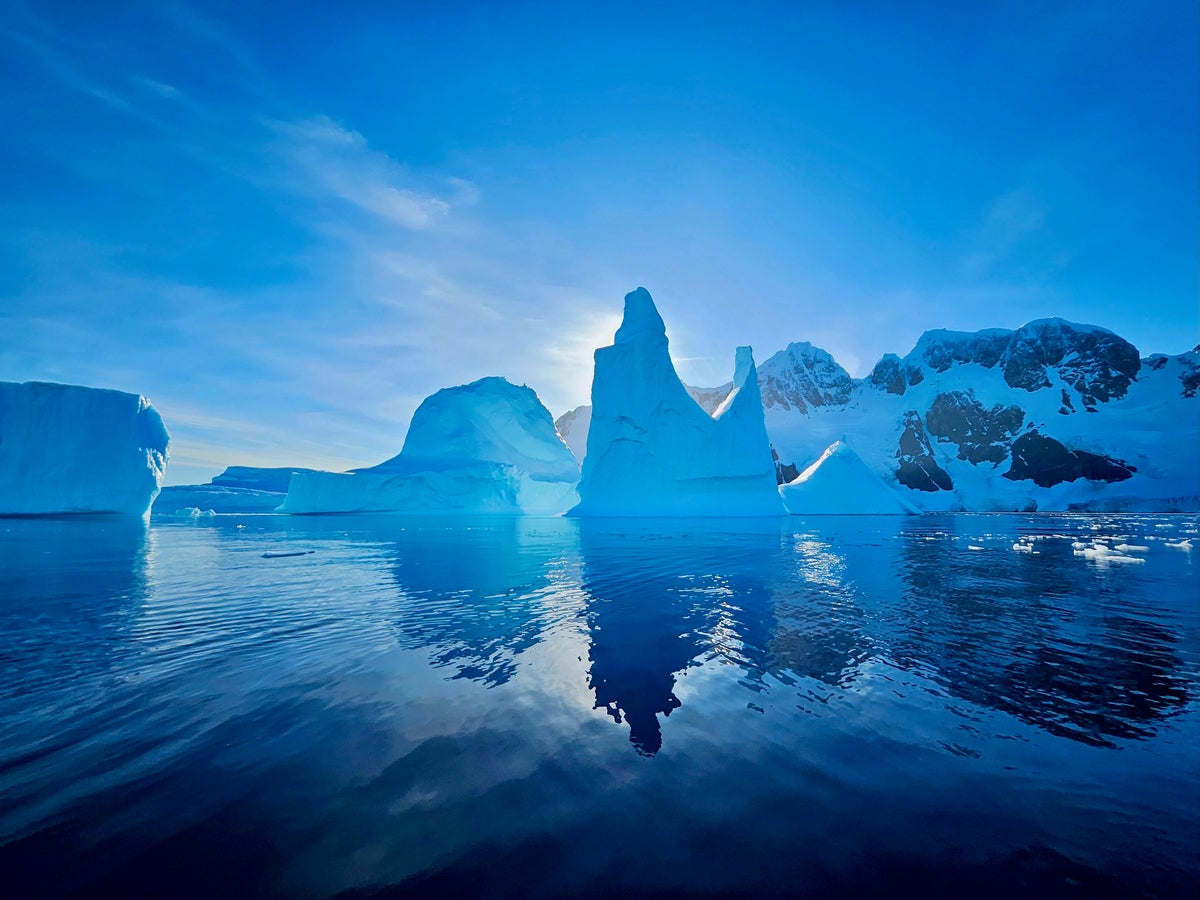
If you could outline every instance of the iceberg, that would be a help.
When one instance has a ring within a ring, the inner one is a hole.
[[[161,485],[168,458],[169,436],[160,416],[146,397],[121,391],[39,382],[16,383],[0,382],[0,516],[34,515],[111,514],[146,517]]]
[[[784,504],[791,515],[838,514],[882,515],[887,514],[920,514],[920,510],[883,481],[843,439],[829,446],[817,461],[804,470],[792,481],[779,488]]]
[[[241,466],[229,466],[207,484],[163,486],[153,505],[152,512],[156,515],[168,515],[191,508],[209,509],[222,514],[270,513],[276,510],[285,498],[292,475],[298,473],[312,473],[319,470],[291,467],[268,468]]]
[[[400,454],[376,466],[347,473],[299,472],[294,474],[279,512],[298,514],[365,512],[558,515],[576,503],[579,467],[571,451],[558,434],[551,416],[530,387],[513,385],[501,377],[488,377],[466,385],[443,389],[425,399],[415,413]]]
[[[709,416],[680,381],[670,358],[665,326],[647,290],[640,288],[626,295],[623,320],[611,346],[596,350],[590,426],[579,488],[580,502],[570,513],[579,516],[771,516],[783,514],[751,347],[737,348],[733,386]]]

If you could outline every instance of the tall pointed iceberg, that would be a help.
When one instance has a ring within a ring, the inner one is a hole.
[[[596,349],[592,395],[592,418],[579,488],[580,502],[570,514],[580,516],[770,516],[783,514],[751,349],[743,346],[737,349],[735,378],[730,392],[711,417],[690,397],[671,363],[664,323],[646,289],[640,288],[626,295],[623,320],[612,346]]]

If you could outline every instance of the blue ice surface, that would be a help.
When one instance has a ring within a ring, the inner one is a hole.
[[[1197,559],[1195,516],[956,516],[704,521],[228,516],[199,520],[16,520],[0,522],[0,863],[9,895],[332,896],[344,891],[467,896],[753,895],[860,896],[898,889],[936,896],[1184,896],[1200,875],[1195,838],[1200,822]],[[1147,547],[1117,554],[1138,563],[1082,555],[1074,544]]]

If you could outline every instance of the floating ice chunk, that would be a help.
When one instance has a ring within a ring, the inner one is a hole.
[[[1082,556],[1101,564],[1115,563],[1126,564],[1145,564],[1145,558],[1128,556],[1114,551],[1104,545],[1097,545],[1087,548],[1074,550],[1074,556]]]
[[[1148,546],[1124,543],[1116,545],[1115,550],[1127,553],[1132,552],[1146,552],[1150,549]]]
[[[1012,544],[1012,550],[1017,552],[1034,553],[1038,553],[1034,549],[1034,545],[1020,542]]]
[[[1164,542],[1164,546],[1176,549],[1179,549],[1189,551],[1193,549],[1193,545],[1191,541],[1187,539],[1176,542],[1169,542],[1171,541]]]
[[[828,447],[817,461],[803,471],[797,478],[780,488],[780,493],[789,512],[796,515],[819,514],[920,514],[920,510],[904,498],[876,475],[845,441],[840,440]],[[938,531],[924,539],[931,540],[948,537],[945,533]]]
[[[981,551],[985,549],[982,546],[971,544],[968,545],[968,550],[973,551]]]

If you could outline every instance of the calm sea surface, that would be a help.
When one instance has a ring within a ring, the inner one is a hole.
[[[643,896],[1189,896],[1200,882],[1200,543],[1195,516],[962,516],[788,519],[780,523],[237,517],[192,521],[0,520],[0,894],[18,896]],[[1083,551],[1098,541],[1126,561]]]

